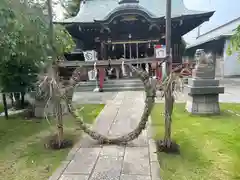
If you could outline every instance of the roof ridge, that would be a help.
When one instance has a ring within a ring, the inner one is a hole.
[[[204,33],[197,37],[197,39],[210,33],[214,31],[224,27],[238,20],[240,20],[240,17],[238,17],[234,19],[229,21],[228,22],[217,27],[211,30]]]

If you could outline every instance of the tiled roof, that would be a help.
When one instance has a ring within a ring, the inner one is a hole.
[[[119,0],[86,0],[82,2],[80,6],[80,10],[76,17],[71,18],[67,19],[57,22],[58,23],[90,23],[95,21],[96,20],[103,20],[105,19],[112,13],[122,9],[131,9],[135,10],[136,9],[141,10],[148,14],[151,18],[160,18],[165,16],[166,12],[166,0],[139,0],[139,3],[133,3],[119,4]],[[178,17],[187,15],[204,14],[208,12],[190,10],[186,8],[183,2],[183,0],[172,0],[172,17]]]
[[[205,43],[215,40],[225,37],[232,36],[234,32],[238,25],[240,25],[240,17],[238,18],[233,20],[227,23],[212,30],[199,36],[195,41],[195,42],[186,47],[189,49]]]

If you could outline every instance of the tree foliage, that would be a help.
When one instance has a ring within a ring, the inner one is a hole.
[[[228,47],[227,53],[228,55],[232,55],[234,53],[239,53],[240,51],[240,25],[239,25],[236,30],[233,36],[231,37],[229,46]],[[240,59],[240,56],[239,57]]]
[[[81,0],[60,0],[63,8],[64,8],[66,12],[65,13],[65,17],[72,17],[76,16],[79,11],[80,7]]]
[[[13,1],[5,0],[1,0],[0,5],[0,77],[0,86],[3,91],[14,92],[24,92],[31,85],[35,82],[37,75],[41,70],[42,65],[48,63],[49,56],[52,56],[53,50],[50,44],[48,36],[49,32],[49,17],[43,14],[42,4],[30,3],[22,3],[17,0]],[[70,36],[64,28],[60,26],[54,26],[54,52],[58,57],[63,55],[64,52],[72,50],[73,42]]]

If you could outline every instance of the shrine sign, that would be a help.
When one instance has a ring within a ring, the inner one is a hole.
[[[164,45],[155,45],[154,49],[155,53],[155,58],[158,59],[166,58],[166,46]]]

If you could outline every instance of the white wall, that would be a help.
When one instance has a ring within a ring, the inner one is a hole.
[[[228,56],[227,54],[227,50],[230,40],[226,40],[224,47],[224,77],[229,76],[236,76],[240,75],[240,61],[239,61],[237,56],[239,55],[236,53],[232,54],[234,55]]]
[[[218,77],[223,77],[224,76],[223,65],[223,61],[224,63],[223,58],[223,57],[219,55],[216,55],[216,59],[215,70],[215,76]]]

